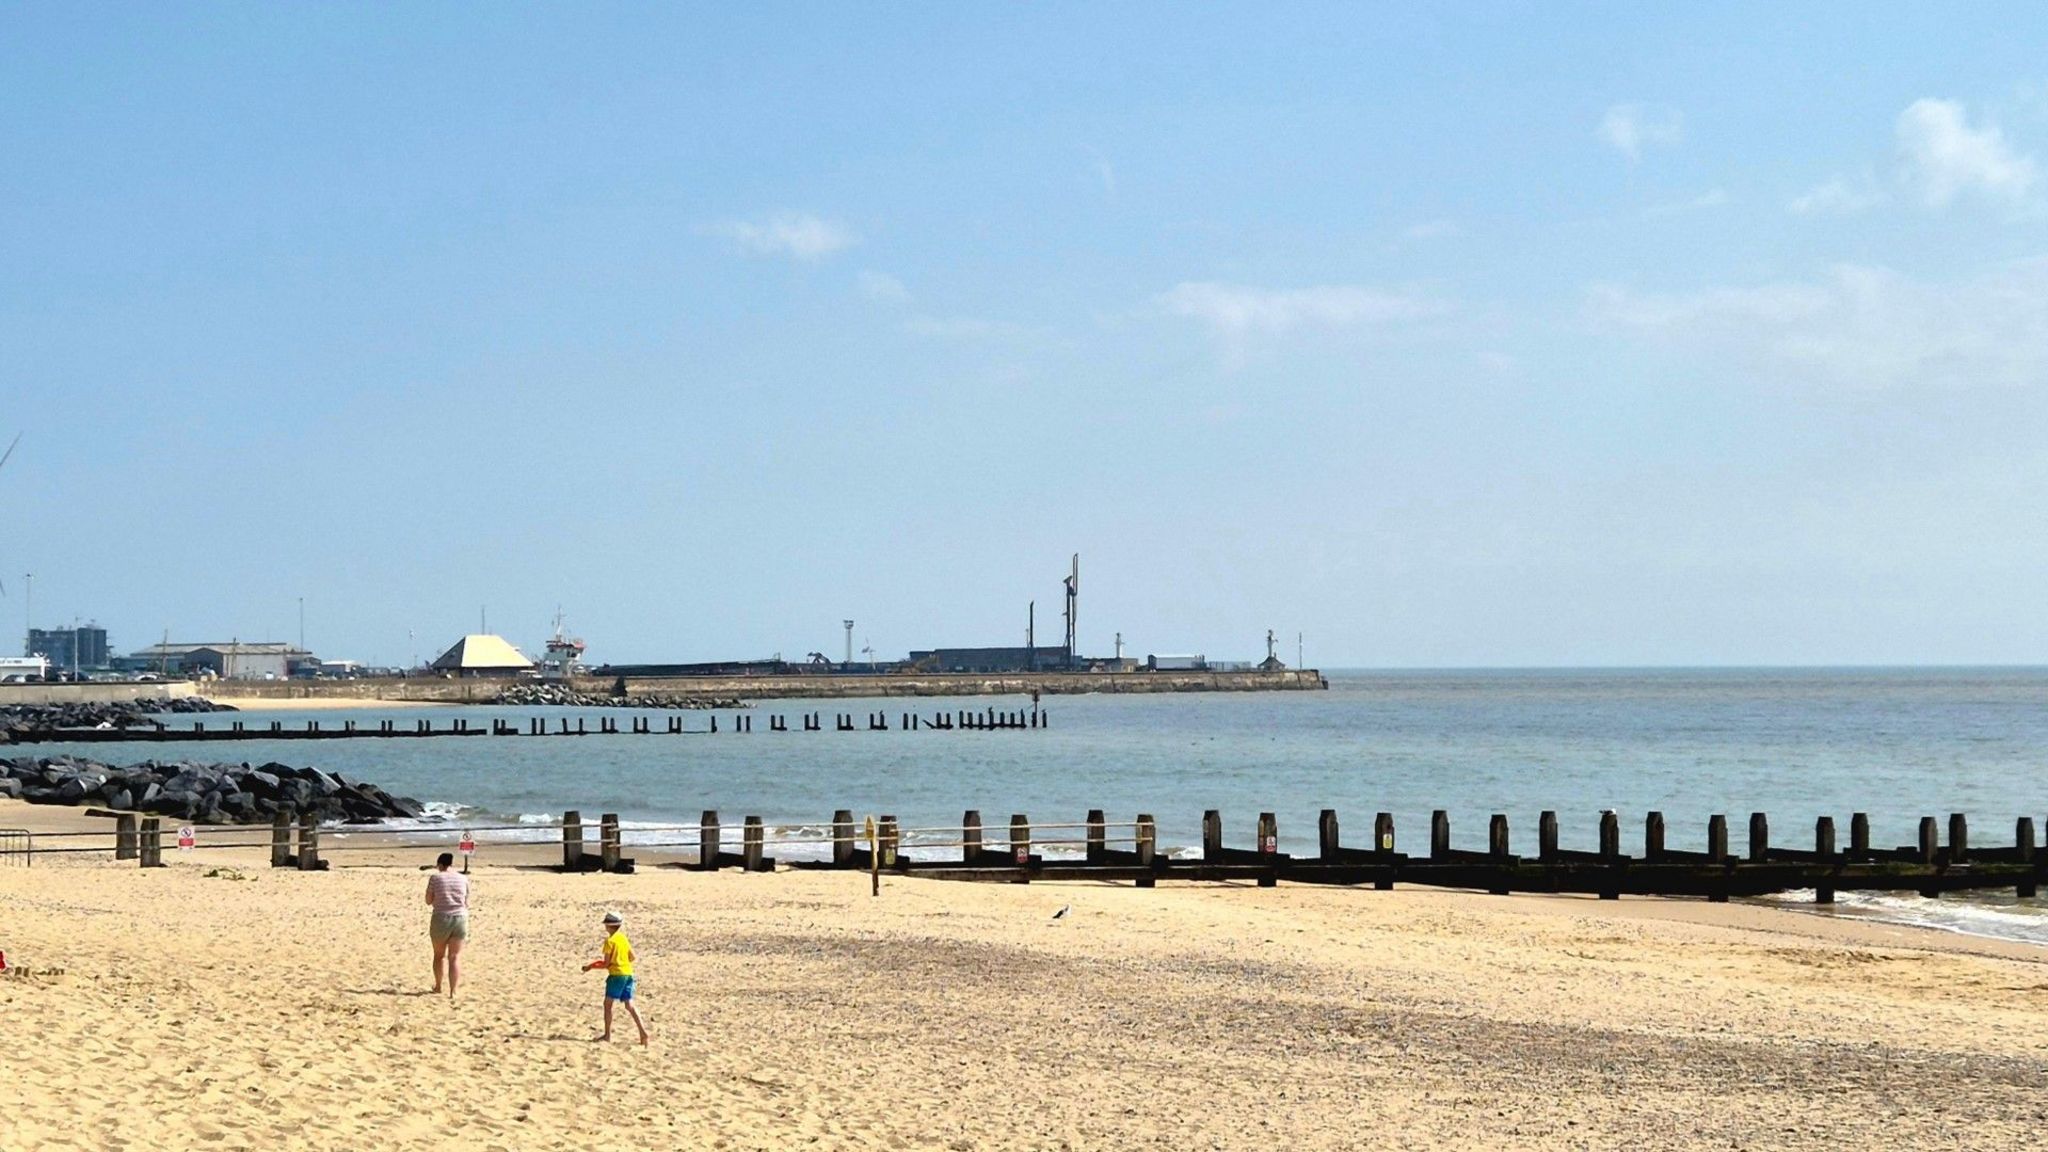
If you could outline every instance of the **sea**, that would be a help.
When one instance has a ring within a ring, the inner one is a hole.
[[[1664,813],[1669,847],[1703,850],[1710,815],[1728,815],[1732,851],[1743,850],[1750,812],[1767,812],[1774,845],[1810,846],[1815,817],[1831,815],[1845,845],[1851,813],[1868,813],[1874,846],[1912,844],[1920,817],[1968,813],[1974,845],[2010,844],[2017,816],[2048,826],[2048,668],[1836,669],[1333,671],[1326,692],[1046,696],[1044,729],[900,731],[902,714],[1029,709],[1025,698],[763,701],[747,709],[753,730],[736,732],[728,710],[713,735],[708,713],[529,707],[254,713],[250,721],[332,725],[495,720],[584,723],[591,734],[575,738],[455,738],[39,747],[107,760],[188,757],[313,764],[431,803],[431,826],[498,828],[477,838],[553,838],[545,827],[567,809],[620,814],[627,844],[695,844],[695,826],[707,808],[735,828],[747,814],[763,817],[785,858],[823,851],[815,842],[835,809],[897,816],[912,845],[953,839],[964,810],[979,810],[995,844],[1014,814],[1028,815],[1043,841],[1080,835],[1051,828],[1102,808],[1112,822],[1155,815],[1162,851],[1192,851],[1205,809],[1221,811],[1226,843],[1250,848],[1258,814],[1276,813],[1282,852],[1314,853],[1318,812],[1336,809],[1348,843],[1367,844],[1375,812],[1392,812],[1400,848],[1425,852],[1431,811],[1448,812],[1455,846],[1483,849],[1490,815],[1507,813],[1515,850],[1533,853],[1539,812],[1557,811],[1562,847],[1595,849],[1600,812],[1620,814],[1625,851],[1639,852],[1645,813]],[[1834,911],[2048,945],[2048,904],[2004,893],[1968,897],[1844,896]],[[681,714],[690,735],[596,735],[601,719],[650,718],[657,734]],[[868,713],[886,713],[889,731],[866,731]],[[825,731],[802,731],[802,715],[822,713]],[[861,731],[834,731],[839,713],[852,714]],[[225,717],[176,717],[169,722],[221,724]],[[769,731],[779,713],[791,731]]]

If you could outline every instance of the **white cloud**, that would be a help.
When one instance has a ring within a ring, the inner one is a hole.
[[[786,257],[802,261],[816,261],[859,243],[858,235],[843,225],[808,214],[785,214],[758,221],[733,221],[713,227],[708,231],[734,241],[742,251],[753,255]]]
[[[944,340],[970,340],[1025,337],[1036,334],[1039,330],[1013,322],[969,317],[935,317],[922,315],[910,318],[902,325],[905,331],[916,336]]]
[[[1331,285],[1288,290],[1268,290],[1210,282],[1183,282],[1156,299],[1170,313],[1199,320],[1224,337],[1239,338],[1251,334],[1280,335],[1303,329],[1335,330],[1387,325],[1436,317],[1450,311],[1446,303],[1418,295],[1347,285]]]
[[[1668,146],[1677,144],[1682,139],[1682,116],[1675,110],[1663,107],[1630,103],[1614,105],[1607,109],[1598,128],[1600,138],[1632,160],[1638,160],[1647,146]]]
[[[1424,240],[1457,236],[1462,234],[1462,229],[1456,221],[1448,219],[1435,219],[1417,223],[1405,229],[1404,236],[1411,240]]]
[[[1903,177],[1931,206],[1942,207],[1964,192],[1976,191],[1994,199],[2017,201],[2024,199],[2033,186],[2037,175],[2034,161],[2013,151],[1996,125],[1971,128],[1961,103],[1949,100],[1921,99],[1908,106],[1897,119],[1896,136]]]
[[[860,293],[869,299],[893,303],[904,302],[910,300],[910,293],[903,283],[895,277],[878,271],[866,270],[859,274],[857,282]]]
[[[1853,186],[1838,176],[1807,190],[1789,201],[1786,208],[1791,212],[1800,215],[1831,214],[1848,214],[1865,210],[1882,202],[1885,195],[1874,188]]]
[[[2008,264],[1971,279],[1930,284],[1882,267],[1843,265],[1819,279],[1669,294],[1639,293],[1617,286],[1597,286],[1588,293],[1586,315],[1601,329],[1635,336],[1699,362],[1730,364],[1777,382],[1853,391],[2037,385],[2048,372],[2048,258]]]

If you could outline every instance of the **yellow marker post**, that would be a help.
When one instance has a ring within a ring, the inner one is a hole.
[[[866,818],[865,829],[870,849],[871,881],[871,896],[879,896],[880,857],[879,852],[877,826],[874,817],[871,815]]]

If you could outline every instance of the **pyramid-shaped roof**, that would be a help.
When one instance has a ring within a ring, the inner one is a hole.
[[[432,669],[454,671],[511,670],[532,668],[533,664],[512,645],[501,637],[489,634],[472,634],[464,637],[432,663]]]

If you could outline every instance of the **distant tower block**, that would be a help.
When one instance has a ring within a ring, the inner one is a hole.
[[[843,624],[845,632],[845,654],[843,664],[850,666],[853,652],[852,633],[855,623],[853,619],[844,619]]]

